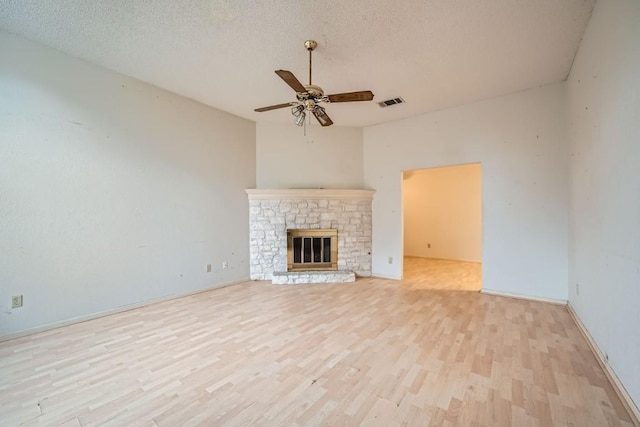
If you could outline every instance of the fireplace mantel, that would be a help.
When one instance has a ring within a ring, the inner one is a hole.
[[[350,189],[246,189],[249,200],[295,200],[330,199],[372,199],[376,190]]]

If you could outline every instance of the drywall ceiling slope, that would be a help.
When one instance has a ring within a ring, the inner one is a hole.
[[[382,109],[374,102],[328,105],[328,111],[336,124],[348,126],[365,126],[394,120],[563,80],[567,76],[595,0],[493,0],[489,3],[470,0],[414,0],[399,2],[388,0],[351,1],[169,0],[90,1],[82,0],[0,0],[0,28],[242,117],[261,122],[284,123],[293,120],[287,109],[255,114],[254,108],[293,100],[293,92],[274,73],[275,68],[293,71],[303,83],[307,83],[307,54],[303,46],[304,39],[315,39],[320,44],[314,55],[314,82],[330,93],[371,89],[377,102],[401,95],[407,104]]]

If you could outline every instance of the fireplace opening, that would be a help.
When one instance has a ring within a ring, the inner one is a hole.
[[[287,231],[287,271],[307,271],[330,270],[337,270],[337,229],[293,229]]]

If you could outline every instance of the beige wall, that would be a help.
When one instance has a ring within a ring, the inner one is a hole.
[[[636,404],[640,406],[640,309],[640,35],[640,2],[636,0],[608,0],[597,2],[576,57],[568,81],[568,126],[570,141],[571,198],[570,252],[569,300]]]
[[[402,234],[402,171],[459,164],[482,163],[482,263],[483,289],[490,291],[562,300],[567,300],[568,254],[568,166],[565,107],[565,84],[561,83],[406,119],[364,128],[364,164],[365,186],[376,190],[372,207],[373,232],[372,275],[395,278],[401,277]]]
[[[403,204],[404,256],[410,256],[481,262],[481,166],[477,164],[407,171],[403,172],[403,185],[402,190]]]
[[[28,41],[0,32],[0,236],[0,335],[4,335],[248,278],[249,274],[248,201],[244,189],[255,186],[255,124]],[[12,310],[9,306],[11,295],[24,295],[24,307]],[[212,264],[213,271],[207,274],[205,264]],[[229,268],[221,269],[224,260]]]
[[[257,187],[264,189],[311,188],[344,189],[361,189],[363,184],[363,148],[361,128],[334,126],[323,128],[313,121],[305,130],[291,123],[284,125],[260,123],[256,125]]]

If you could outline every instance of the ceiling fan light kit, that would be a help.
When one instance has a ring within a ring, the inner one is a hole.
[[[325,95],[323,89],[319,86],[312,84],[312,52],[317,46],[317,42],[313,40],[308,40],[303,44],[309,53],[309,85],[303,85],[290,71],[284,70],[276,70],[275,73],[296,92],[296,97],[297,101],[269,106],[255,109],[256,112],[263,112],[287,107],[291,107],[292,114],[295,118],[294,123],[299,126],[302,126],[306,117],[306,112],[311,112],[322,126],[331,126],[333,122],[324,109],[319,103],[323,102],[327,103],[363,101],[371,101],[375,95],[370,91],[361,91],[329,95]]]
[[[295,117],[294,122],[297,126],[302,126],[306,117],[306,114],[304,113],[305,107],[302,105],[293,106],[291,111],[293,116]]]

